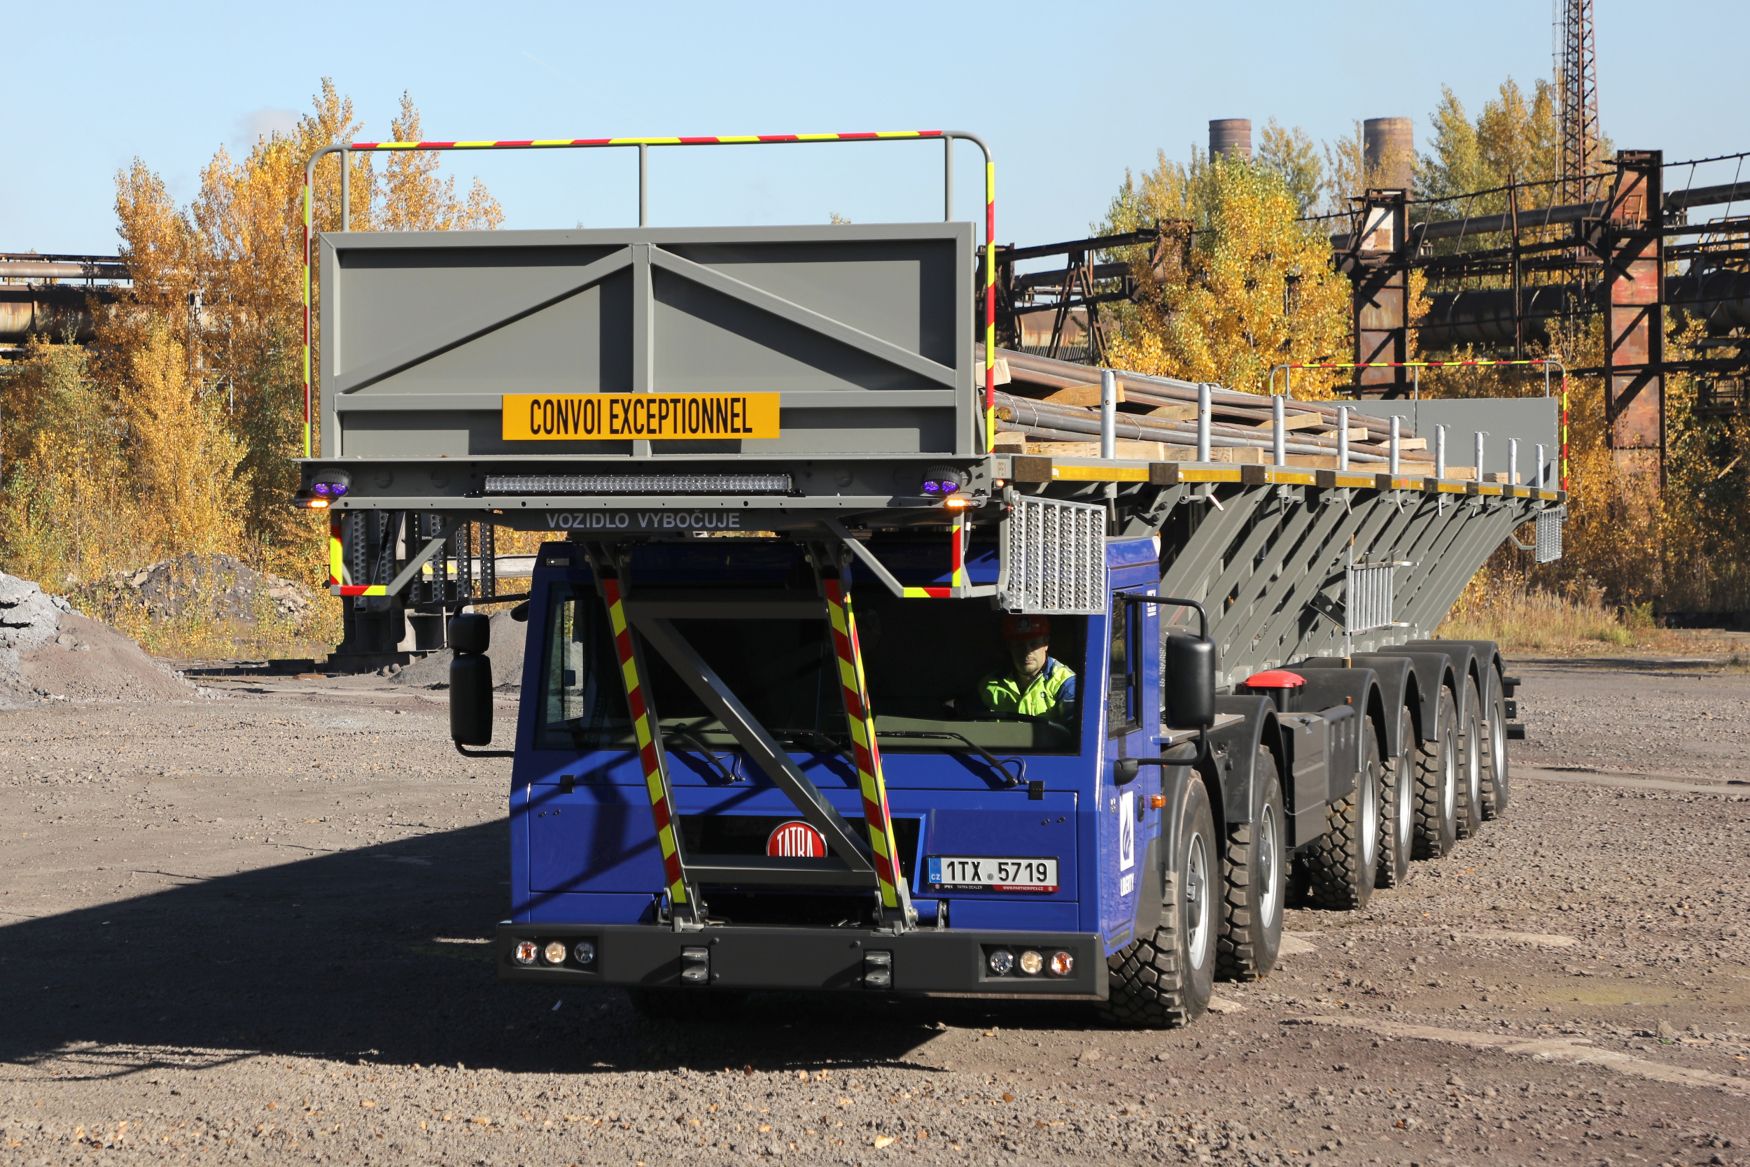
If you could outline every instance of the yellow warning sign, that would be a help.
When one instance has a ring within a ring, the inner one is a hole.
[[[629,440],[769,439],[779,437],[779,396],[776,392],[744,393],[618,393],[576,394],[506,394],[502,401],[502,437],[506,440]]]

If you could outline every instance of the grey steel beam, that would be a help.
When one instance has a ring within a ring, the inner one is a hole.
[[[1241,635],[1255,644],[1260,661],[1279,661],[1286,658],[1279,653],[1288,629],[1306,618],[1312,597],[1323,589],[1332,563],[1345,556],[1348,543],[1364,517],[1345,507],[1332,491],[1320,493],[1317,503],[1307,505],[1318,513],[1311,530],[1284,558],[1285,571],[1273,583],[1271,590],[1272,604],[1268,611],[1261,612],[1241,629]]]
[[[1231,672],[1258,662],[1258,655],[1247,631],[1260,622],[1256,609],[1281,581],[1280,569],[1286,555],[1299,545],[1315,521],[1315,508],[1308,505],[1304,492],[1297,499],[1284,505],[1282,522],[1271,525],[1260,524],[1264,535],[1270,537],[1271,549],[1262,562],[1250,563],[1244,560],[1230,565],[1224,580],[1238,568],[1246,573],[1231,584],[1233,601],[1222,605],[1221,598],[1229,590],[1218,585],[1215,602],[1221,609],[1210,613],[1211,627],[1217,641],[1226,645],[1237,659],[1220,661],[1221,667]],[[1278,488],[1280,495],[1298,488]]]
[[[1288,652],[1290,634],[1312,609],[1312,600],[1326,588],[1334,572],[1340,579],[1343,574],[1341,567],[1346,564],[1350,542],[1366,521],[1366,514],[1343,506],[1339,498],[1328,498],[1321,504],[1329,514],[1321,517],[1320,525],[1308,542],[1311,552],[1302,559],[1302,570],[1287,574],[1288,585],[1284,599],[1273,618],[1263,625],[1259,640],[1260,650],[1276,660],[1284,660],[1299,654]],[[1302,637],[1296,632],[1293,643],[1298,644]]]
[[[771,782],[788,796],[805,820],[823,834],[830,850],[835,853],[870,886],[875,887],[876,875],[865,847],[851,826],[789,757],[723,680],[666,619],[650,617],[633,620],[634,626],[667,662],[706,708],[722,723]]]
[[[1270,487],[1242,488],[1222,503],[1219,509],[1211,502],[1204,502],[1205,513],[1183,547],[1173,553],[1172,561],[1162,575],[1161,593],[1206,601],[1210,594],[1211,572],[1219,569],[1227,560],[1226,553],[1232,542],[1255,516],[1256,506]],[[1198,506],[1194,498],[1185,505]]]

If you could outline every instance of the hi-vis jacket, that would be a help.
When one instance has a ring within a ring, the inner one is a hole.
[[[992,712],[1030,717],[1046,717],[1063,714],[1075,702],[1077,694],[1077,678],[1073,670],[1054,658],[1048,657],[1040,673],[1024,690],[1013,676],[993,673],[981,684],[979,692],[984,707]]]

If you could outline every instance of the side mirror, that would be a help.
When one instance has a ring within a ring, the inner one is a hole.
[[[490,636],[490,620],[485,614],[475,612],[458,614],[448,621],[447,635],[448,643],[456,653],[484,654],[488,651]]]
[[[1208,729],[1215,721],[1215,655],[1213,642],[1204,637],[1169,631],[1165,636],[1163,686],[1164,721],[1171,727],[1182,729]]]
[[[450,718],[452,738],[458,746],[483,746],[490,742],[492,734],[492,673],[490,659],[484,655],[489,642],[489,623],[486,616],[476,613],[457,615],[449,623],[448,635],[454,654],[450,667]]]

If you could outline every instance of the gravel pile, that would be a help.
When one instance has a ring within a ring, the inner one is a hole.
[[[490,636],[488,657],[491,662],[495,687],[499,691],[514,692],[520,688],[523,673],[527,624],[513,619],[507,609],[490,614]],[[443,648],[417,658],[405,666],[390,666],[381,672],[395,684],[432,689],[447,689],[452,651]]]
[[[98,589],[104,609],[113,611],[111,604],[143,609],[155,621],[175,620],[192,610],[215,620],[253,622],[269,615],[298,625],[304,622],[316,593],[292,580],[259,571],[231,555],[190,553],[106,578]]]
[[[66,599],[43,592],[37,584],[0,572],[0,707],[14,708],[47,700],[129,700],[184,699],[196,694],[193,686],[151,657],[132,640],[74,610]]]

